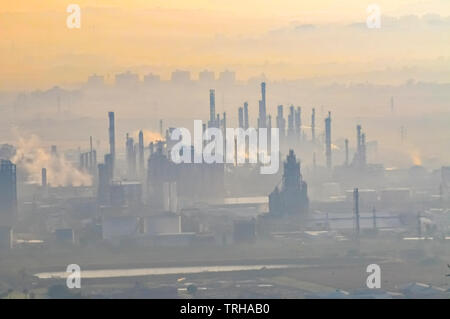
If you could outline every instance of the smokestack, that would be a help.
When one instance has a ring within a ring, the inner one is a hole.
[[[51,156],[53,157],[57,157],[57,146],[55,145],[51,145]]]
[[[162,138],[163,134],[163,121],[164,120],[160,119],[159,124],[160,135]]]
[[[311,130],[312,138],[312,142],[315,143],[315,108],[312,109],[311,122]]]
[[[215,121],[215,91],[214,89],[210,89],[210,122],[209,127],[215,127],[214,123]]]
[[[225,132],[227,124],[226,119],[226,112],[223,112],[222,126],[224,131]]]
[[[249,127],[249,117],[248,108],[248,104],[246,101],[244,104],[244,129],[248,129]]]
[[[354,208],[356,233],[356,237],[358,240],[360,233],[360,225],[359,206],[359,193],[358,188],[355,188],[353,193],[354,203]]]
[[[277,110],[277,119],[276,117],[277,122],[277,126],[279,129],[280,133],[280,137],[283,138],[285,137],[285,122],[283,114],[283,105],[278,105]]]
[[[130,138],[128,132],[126,135],[126,146],[127,166],[127,177],[130,179],[135,179],[136,177],[136,156],[135,151],[134,142],[133,138]]]
[[[359,157],[361,153],[361,125],[357,125],[357,153]]]
[[[242,128],[244,127],[244,118],[243,109],[244,108],[240,107],[238,109],[238,120],[239,124],[238,124],[239,126],[237,127]]]
[[[263,82],[261,84],[261,99],[259,102],[259,112],[258,127],[263,128],[267,127],[266,112],[266,84],[267,83]]]
[[[112,169],[112,172],[114,172],[115,158],[116,153],[115,150],[115,116],[114,112],[110,112],[108,113],[109,119],[109,142],[110,146],[111,162],[112,167],[109,169]]]
[[[348,166],[349,164],[349,140],[347,139],[345,139],[345,166]]]
[[[365,166],[367,161],[366,160],[366,136],[364,132],[361,136],[361,166],[363,167]]]
[[[89,161],[89,166],[88,166],[91,172],[92,172],[92,168],[94,164],[93,163],[93,149],[92,136],[90,136],[90,144]]]
[[[41,183],[42,187],[47,187],[47,172],[46,168],[42,168],[41,173]]]
[[[298,139],[302,138],[301,137],[301,108],[299,107],[298,106],[295,112],[295,131]]]
[[[289,140],[291,139],[294,133],[294,106],[291,105],[289,109],[288,122],[288,133],[287,133]]]
[[[261,94],[262,98],[261,100],[264,107],[265,109],[266,103],[266,84],[267,83],[263,82],[261,84]]]
[[[326,164],[328,169],[331,169],[332,167],[331,148],[331,112],[328,112],[328,116],[325,120],[325,132],[326,152]]]
[[[142,179],[144,178],[145,173],[144,154],[144,143],[143,132],[144,131],[140,130],[139,135],[139,146],[138,151],[139,149],[139,178]]]

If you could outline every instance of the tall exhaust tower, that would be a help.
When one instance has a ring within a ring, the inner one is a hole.
[[[355,223],[355,232],[356,238],[359,238],[360,232],[360,224],[359,205],[359,192],[358,188],[355,188],[353,193],[354,205]]]
[[[331,169],[332,167],[331,148],[331,112],[328,112],[328,116],[325,120],[325,133],[326,153],[326,164],[328,169]]]
[[[115,116],[114,112],[110,112],[108,113],[109,119],[109,138],[110,150],[112,165],[112,171],[114,172],[115,159],[116,155],[115,148]]]
[[[145,177],[145,170],[144,151],[144,141],[143,132],[141,129],[139,132],[139,142],[138,146],[139,154],[139,179],[144,179]]]
[[[266,84],[267,83],[263,82],[261,84],[261,99],[259,102],[259,112],[258,127],[261,128],[265,128],[267,127],[266,110]]]
[[[215,123],[216,119],[215,106],[215,91],[214,89],[210,89],[210,119],[208,127],[216,127]]]
[[[248,108],[248,104],[246,101],[244,104],[244,129],[248,129],[249,127],[249,117]]]

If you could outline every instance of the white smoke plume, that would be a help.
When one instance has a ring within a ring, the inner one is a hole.
[[[29,181],[36,182],[40,182],[42,168],[47,168],[47,182],[52,186],[85,186],[92,185],[92,177],[88,174],[81,171],[71,163],[65,159],[63,155],[52,156],[52,154],[41,146],[39,138],[35,135],[31,135],[29,138],[19,137],[16,146],[16,153],[12,160],[18,168],[23,169],[27,176]]]

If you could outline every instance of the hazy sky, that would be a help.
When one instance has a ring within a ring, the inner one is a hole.
[[[435,76],[437,81],[450,80],[448,69],[450,60],[450,0],[378,0],[374,1],[354,0],[239,0],[160,0],[106,0],[102,1],[84,0],[22,0],[16,1],[0,0],[0,89],[47,88],[52,85],[84,81],[89,74],[96,73],[108,76],[129,69],[142,73],[153,71],[161,74],[163,78],[168,78],[171,69],[182,68],[196,72],[204,68],[219,71],[229,68],[235,70],[240,80],[265,72],[272,79],[333,76],[351,73],[363,73],[392,68],[416,67]],[[378,3],[383,13],[381,29],[375,30],[366,28],[366,7],[372,3]],[[66,28],[67,6],[73,2],[81,6],[81,29]]]

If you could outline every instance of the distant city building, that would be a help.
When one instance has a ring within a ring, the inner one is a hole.
[[[190,72],[189,71],[175,70],[177,71],[173,71],[171,75],[171,82],[174,84],[180,84],[184,85],[189,83],[191,80]]]
[[[226,70],[222,72],[220,72],[218,80],[220,84],[225,85],[233,85],[235,82],[235,72]]]
[[[303,217],[307,215],[309,208],[309,201],[307,193],[307,185],[305,181],[303,181],[300,169],[300,164],[297,160],[293,150],[290,150],[285,162],[284,163],[284,170],[281,189],[277,186],[273,192],[269,196],[269,215],[276,217],[294,216]]]
[[[212,71],[205,70],[200,72],[199,71],[199,75],[198,79],[200,83],[209,84],[214,82],[215,80],[215,73]]]
[[[90,76],[89,75],[87,82],[86,81],[86,86],[89,88],[99,88],[103,86],[104,84],[104,78],[105,77],[94,74]]]
[[[160,76],[155,74],[150,73],[144,76],[144,85],[148,86],[155,85],[160,83]]]
[[[117,74],[115,76],[115,85],[118,87],[126,88],[130,88],[137,87],[139,83],[139,75],[135,73],[131,73],[130,71],[125,72],[127,73],[123,73]]]

